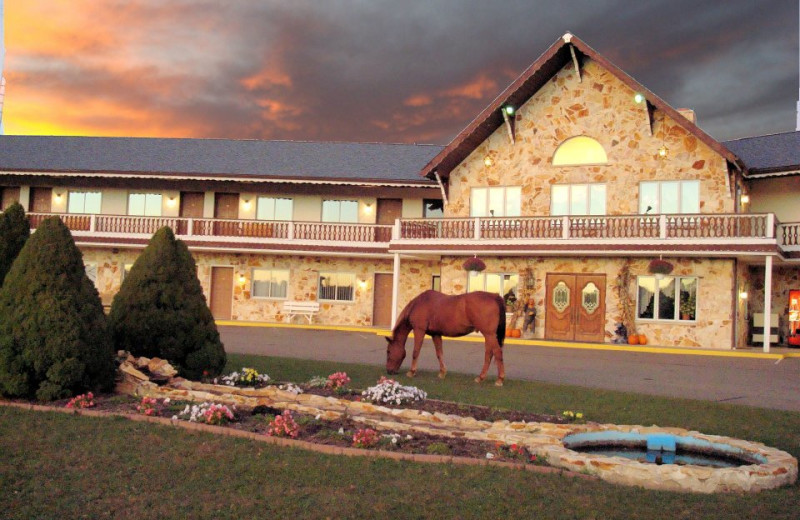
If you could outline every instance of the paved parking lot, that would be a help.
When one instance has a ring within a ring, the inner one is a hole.
[[[707,400],[787,410],[800,411],[800,359],[754,359],[688,355],[608,351],[507,344],[504,348],[507,378],[558,383],[647,394]],[[385,365],[386,345],[384,338],[370,331],[356,332],[273,327],[219,326],[227,352],[281,356],[380,365]],[[480,371],[483,360],[483,343],[444,340],[444,357],[449,371],[476,374]],[[439,370],[431,339],[426,338],[420,358],[420,370]],[[410,338],[403,371],[410,365],[412,342]],[[489,373],[490,381],[496,377],[496,369],[493,363]]]

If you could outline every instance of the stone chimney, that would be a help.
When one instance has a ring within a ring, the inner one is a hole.
[[[696,117],[694,110],[686,108],[678,108],[677,111],[679,113],[691,122],[695,124],[697,124]]]

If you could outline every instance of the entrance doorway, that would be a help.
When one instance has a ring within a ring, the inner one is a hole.
[[[548,273],[546,278],[545,319],[545,338],[553,340],[604,342],[606,282],[606,274],[580,274]]]
[[[386,274],[376,273],[374,280],[373,320],[373,326],[389,328],[392,320],[391,311],[391,306],[393,287],[393,274]]]
[[[211,267],[211,284],[209,305],[213,316],[216,320],[230,320],[232,316],[233,282],[233,267]]]

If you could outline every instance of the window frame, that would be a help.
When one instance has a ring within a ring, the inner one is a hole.
[[[251,269],[250,276],[250,299],[269,300],[275,300],[280,301],[288,299],[291,279],[291,271],[287,268],[277,268],[255,267]],[[271,289],[274,283],[272,280],[258,280],[258,282],[266,282],[269,284],[268,295],[264,296],[256,295],[255,287],[257,282],[256,277],[256,271],[264,271],[269,272],[271,276],[276,272],[285,273],[286,285],[286,290],[284,296],[279,296],[273,295]]]
[[[97,283],[99,276],[99,266],[98,262],[84,262],[84,268],[87,278],[92,282],[94,287],[97,288]],[[93,269],[94,273],[94,278],[93,280],[89,273],[90,269]]]
[[[601,182],[599,183],[563,183],[551,184],[550,197],[550,216],[607,216],[607,206],[608,194],[607,183]],[[573,212],[573,190],[579,187],[586,187],[586,198],[585,213]],[[555,203],[554,193],[557,187],[566,187],[568,196],[567,199],[567,213],[556,212],[554,207]],[[592,213],[592,195],[594,187],[603,187],[602,213]]]
[[[66,209],[68,214],[101,214],[102,210],[102,191],[74,190],[68,190]],[[97,200],[98,207],[96,211],[86,211],[86,196],[91,194],[97,194],[99,199]],[[82,211],[72,211],[71,207],[73,203],[74,198],[79,195],[82,197]]]
[[[697,296],[699,292],[699,277],[692,275],[665,276],[661,278],[655,275],[640,275],[636,277],[636,283],[635,320],[650,323],[656,322],[693,324],[698,322],[698,313]],[[640,279],[650,279],[654,280],[656,290],[653,295],[653,318],[647,318],[640,317]],[[674,279],[674,309],[672,318],[663,318],[659,317],[661,288],[659,282],[666,279]],[[681,294],[682,280],[693,280],[694,286],[695,303],[694,307],[693,318],[686,320],[682,319],[681,306]]]
[[[639,200],[639,214],[673,214],[677,215],[684,214],[698,214],[700,211],[700,185],[701,181],[698,179],[667,179],[663,180],[656,180],[640,181],[638,194]],[[667,212],[663,211],[662,186],[668,183],[676,183],[678,198],[677,202],[678,212]],[[684,195],[684,186],[697,185],[695,196],[698,206],[690,211],[684,211],[683,205]],[[657,191],[655,205],[651,211],[646,213],[646,207],[642,193],[642,189],[644,185],[656,185]]]
[[[129,192],[128,196],[127,215],[132,216],[159,217],[163,216],[163,194],[155,192],[140,192]],[[132,204],[131,197],[135,196],[144,196],[142,212],[133,213],[131,209]],[[148,199],[151,197],[157,197],[158,199],[157,205],[154,201],[150,203],[156,205],[159,214],[154,214],[148,213]]]
[[[477,186],[470,188],[470,217],[486,218],[499,217],[520,217],[522,208],[522,185],[504,185],[502,186]],[[502,190],[502,211],[499,213],[491,214],[490,205],[491,207],[491,192],[494,190]],[[508,209],[509,202],[508,191],[510,189],[519,190],[518,203],[516,214],[509,214]],[[484,204],[485,214],[481,215],[475,214],[476,204],[476,193],[484,192]]]
[[[491,272],[481,271],[474,276],[470,274],[467,275],[467,292],[482,291],[488,291],[486,288],[488,276],[499,276],[501,284],[500,290],[497,294],[502,298],[505,298],[505,294],[509,291],[505,290],[506,284],[506,278],[516,277],[516,284],[510,287],[509,290],[514,289],[515,295],[519,295],[519,287],[521,279],[519,273],[505,272]],[[473,279],[483,278],[483,282],[482,287],[476,288],[472,287]]]
[[[317,300],[320,301],[340,303],[355,303],[357,276],[355,272],[347,271],[321,271],[318,273],[317,294]],[[322,281],[325,278],[333,275],[338,276],[346,275],[351,277],[350,294],[350,299],[339,299],[339,291],[346,286],[335,285],[336,289],[334,294],[335,298],[323,298]]]
[[[323,199],[321,206],[321,222],[330,223],[359,223],[359,201],[351,199]],[[355,220],[342,220],[342,203],[355,203]],[[326,203],[337,203],[337,220],[326,219],[325,212],[325,207]]]
[[[256,197],[256,206],[255,219],[261,221],[292,221],[294,214],[294,204],[293,206],[294,199],[290,197],[265,196],[260,195]],[[280,219],[276,218],[278,205],[278,201],[282,201],[281,200],[289,202],[289,219]],[[260,216],[262,205],[266,200],[273,200],[272,216],[263,218]]]

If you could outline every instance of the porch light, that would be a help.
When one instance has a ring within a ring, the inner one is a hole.
[[[243,285],[245,284],[246,280],[245,276],[244,274],[240,274],[238,279],[240,284]]]
[[[249,211],[251,206],[251,202],[250,199],[245,199],[243,203],[243,208],[244,210]]]
[[[368,215],[372,213],[373,208],[371,203],[366,203],[364,209],[364,213]]]
[[[638,104],[641,104],[644,100],[644,96],[640,93],[636,93],[634,97],[634,101]]]
[[[747,300],[748,298],[748,292],[744,290],[743,290],[739,292],[739,298],[742,300]]]
[[[362,279],[358,281],[359,286],[361,290],[365,290],[367,286],[367,281],[363,279]]]
[[[750,199],[749,195],[745,194],[744,193],[741,197],[741,203],[744,204],[748,204],[750,201]]]
[[[667,156],[669,151],[667,147],[663,145],[659,148],[658,153],[659,157],[661,157],[663,158]]]
[[[167,201],[167,206],[171,208],[175,206],[176,204],[176,197],[172,196],[173,197],[169,197]]]
[[[505,113],[510,116],[514,114],[515,113],[515,109],[514,107],[510,105],[506,105],[504,108]]]
[[[484,164],[486,167],[490,167],[493,165],[493,161],[491,157],[488,154],[484,159]]]
[[[60,202],[62,198],[62,193],[58,192],[55,195],[55,200],[58,202]]]

